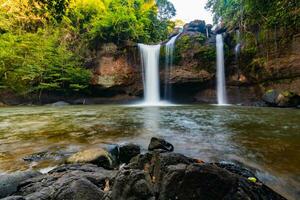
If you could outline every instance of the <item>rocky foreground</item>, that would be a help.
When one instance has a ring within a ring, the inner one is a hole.
[[[252,172],[248,170],[232,164],[220,163],[206,163],[200,160],[190,158],[178,153],[173,153],[173,145],[162,139],[156,138],[152,138],[147,153],[141,154],[139,146],[132,144],[121,145],[109,150],[99,149],[92,149],[79,152],[69,157],[64,164],[52,170],[46,174],[30,171],[0,176],[0,198],[7,200],[35,200],[39,199],[44,200],[135,200],[200,200],[237,199],[241,200],[252,199],[280,200],[285,198],[278,194],[258,180]]]

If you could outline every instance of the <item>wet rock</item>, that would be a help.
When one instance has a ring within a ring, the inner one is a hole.
[[[67,176],[66,177],[62,177],[56,184],[58,184],[58,188],[53,195],[53,199],[74,200],[98,200],[103,198],[104,194],[104,192],[99,189],[96,185],[92,184],[89,180],[85,179],[79,179],[75,180],[71,177]]]
[[[159,199],[164,200],[172,199],[189,200],[193,200],[204,199],[208,200],[223,199],[231,190],[236,184],[238,180],[237,178],[227,171],[212,165],[208,164],[193,164],[189,165],[181,164],[169,166],[167,172],[164,176],[162,182],[160,192]]]
[[[70,104],[64,101],[60,101],[56,102],[50,105],[57,107],[70,105]]]
[[[154,192],[151,184],[151,180],[149,175],[143,171],[141,170],[135,170],[129,169],[131,170],[122,170],[117,174],[115,182],[113,186],[112,193],[112,200],[155,200]]]
[[[235,174],[237,174],[246,178],[253,177],[255,177],[257,179],[254,173],[251,171],[247,169],[236,164],[230,163],[223,162],[219,163],[216,163],[214,164],[221,168],[225,169]]]
[[[63,158],[65,155],[62,153],[54,152],[42,151],[44,152],[40,152],[29,155],[24,157],[23,160],[27,162],[35,162],[45,160],[57,160]]]
[[[113,167],[113,159],[109,152],[106,151],[106,150],[99,148],[95,149],[90,149],[79,152],[69,157],[66,162],[69,163],[91,163],[104,168],[109,169]]]
[[[214,31],[215,34],[221,34],[226,32],[227,30],[227,29],[224,24],[225,23],[222,23],[218,24]]]
[[[285,199],[262,183],[251,171],[237,165],[229,163],[205,163],[202,161],[187,157],[181,154],[171,152],[167,152],[164,148],[170,149],[171,144],[162,139],[152,138],[149,146],[154,145],[153,150],[145,154],[140,154],[132,158],[129,163],[129,158],[140,150],[138,146],[131,144],[122,145],[121,147],[112,145],[112,150],[117,149],[116,155],[121,155],[122,150],[129,164],[122,167],[119,171],[113,170],[109,170],[90,164],[71,164],[59,166],[46,174],[27,179],[21,183],[16,185],[18,187],[8,194],[19,195],[10,197],[13,199],[23,197],[27,200],[46,199],[67,200],[72,199],[77,200],[81,199],[118,200],[196,200],[200,199],[211,200],[225,199],[240,200],[248,199],[259,200],[264,199],[281,200]],[[91,160],[98,160],[92,156],[108,158],[105,156],[110,155],[107,151],[100,149],[101,153],[96,151],[87,150],[73,155],[74,161]],[[87,156],[84,155],[88,152]]]
[[[149,151],[157,150],[161,150],[171,152],[175,149],[174,148],[172,144],[168,142],[161,138],[152,137],[149,145],[148,148]]]
[[[269,106],[284,107],[297,107],[299,104],[300,106],[300,96],[292,92],[288,91],[278,92],[280,91],[274,90],[269,90],[264,94],[262,98],[264,102],[266,102]]]
[[[0,199],[2,200],[25,200],[25,198],[21,196],[10,196],[8,197]]]
[[[108,184],[112,185],[117,172],[113,170],[106,170],[102,168],[95,165],[89,164],[73,164],[69,165],[65,165],[58,167],[51,171],[47,174],[43,175],[24,181],[19,187],[17,194],[26,197],[26,199],[65,199],[101,199],[107,196],[105,192],[106,188]]]
[[[110,155],[112,159],[113,163],[113,167],[116,167],[119,163],[119,145],[115,144],[108,144],[107,146],[103,147]]]
[[[120,163],[124,163],[128,164],[131,159],[136,156],[140,154],[141,150],[139,146],[135,144],[129,143],[130,144],[125,144],[120,146],[119,149],[119,161]]]
[[[24,172],[18,172],[11,174],[0,175],[0,198],[2,198],[10,195],[17,191],[17,188],[21,183],[22,182],[33,177],[35,177],[39,175],[41,175],[41,173],[34,171],[26,171]]]

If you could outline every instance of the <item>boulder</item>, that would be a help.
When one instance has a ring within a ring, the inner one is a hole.
[[[2,200],[25,200],[25,198],[21,196],[10,196],[8,197],[0,199]]]
[[[199,32],[206,34],[206,26],[205,21],[201,20],[195,20],[189,23],[184,26],[184,31]]]
[[[34,153],[30,155],[24,157],[23,160],[27,162],[36,162],[44,160],[58,160],[64,157],[66,155],[62,154],[64,153],[58,152],[43,151],[41,152]]]
[[[59,200],[74,199],[98,199],[103,200],[107,197],[109,188],[113,184],[113,180],[116,175],[116,171],[112,170],[106,170],[103,168],[90,164],[70,164],[68,165],[63,165],[54,169],[47,174],[36,177],[25,181],[20,185],[16,194],[24,197],[31,200],[38,199],[55,199]]]
[[[128,164],[131,159],[136,156],[140,154],[141,152],[141,150],[139,146],[135,144],[130,143],[128,144],[124,144],[119,147],[119,161],[120,163],[124,163]]]
[[[158,150],[166,151],[171,152],[175,149],[174,148],[172,144],[168,142],[161,138],[152,137],[149,145],[148,148],[149,151]]]
[[[181,164],[176,165],[170,165],[167,171],[164,175],[161,185],[159,199],[162,200],[176,199],[185,200],[194,200],[203,199],[210,200],[223,199],[226,195],[230,193],[232,189],[237,185],[238,178],[233,175],[227,171],[210,164],[193,164],[189,165]]]
[[[7,199],[24,199],[28,200],[43,199],[70,200],[86,200],[90,199],[109,200],[184,200],[196,200],[201,199],[212,200],[227,199],[238,200],[249,199],[258,200],[262,199],[285,200],[285,198],[276,193],[261,182],[252,172],[237,165],[229,163],[206,163],[202,161],[187,157],[181,154],[166,151],[174,146],[168,142],[159,138],[152,138],[149,147],[154,150],[144,154],[140,154],[132,158],[129,163],[118,170],[109,170],[90,164],[71,164],[59,166],[46,174],[27,179],[19,184],[17,188],[7,194],[20,195],[18,196],[12,196]],[[89,160],[98,160],[90,156],[91,153],[97,157],[101,156],[107,159],[108,152],[100,148],[101,152],[88,150],[74,154],[74,160],[81,162],[85,157]],[[126,144],[119,148],[124,154],[127,159],[139,151],[139,147],[132,144]],[[82,156],[88,152],[88,157]],[[115,150],[115,144],[112,149]]]
[[[73,200],[98,200],[103,198],[104,196],[104,191],[100,190],[97,186],[90,182],[89,180],[81,178],[78,179],[71,176],[65,176],[67,177],[63,177],[55,184],[58,184],[58,190],[55,191],[52,198],[54,199]]]
[[[271,89],[273,90],[268,90],[263,96],[262,98],[264,102],[268,104],[269,106],[282,107],[297,107],[299,104],[300,106],[300,96],[292,92],[288,91],[282,91],[282,92],[275,90]]]
[[[5,107],[8,106],[4,103],[0,101],[0,107]]]
[[[155,200],[155,197],[149,174],[148,174],[142,170],[139,170],[132,169],[128,170],[122,170],[117,174],[115,182],[112,189],[112,200]]]
[[[98,149],[90,149],[82,151],[79,152],[74,154],[67,159],[66,162],[71,164],[78,163],[89,163],[94,164],[98,166],[103,167],[107,169],[109,169],[113,167],[113,159],[109,152],[101,148],[96,148]]]
[[[225,23],[221,23],[217,25],[213,32],[216,34],[221,34],[226,32],[227,30],[227,29],[224,24]]]
[[[0,175],[0,198],[3,198],[7,196],[11,195],[16,192],[18,187],[21,183],[22,182],[33,177],[35,177],[39,175],[41,175],[41,173],[34,171],[26,171],[24,172],[17,172],[12,174],[8,174]]]

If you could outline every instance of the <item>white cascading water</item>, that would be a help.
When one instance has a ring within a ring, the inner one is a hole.
[[[164,94],[164,99],[170,101],[171,99],[172,94],[172,90],[170,82],[170,77],[173,64],[174,54],[176,40],[180,34],[180,33],[170,39],[166,44],[165,49],[165,79]]]
[[[140,50],[142,67],[143,71],[144,93],[144,102],[143,104],[147,106],[155,105],[159,105],[160,103],[160,99],[159,68],[159,61],[160,49],[161,45],[152,45],[138,44],[139,50]]]
[[[216,39],[217,58],[217,96],[218,104],[221,105],[227,104],[226,84],[225,77],[224,54],[224,50],[223,37],[221,34],[217,34]]]
[[[241,48],[240,37],[240,31],[238,30],[236,30],[237,39],[237,43],[234,50],[235,52],[235,56],[237,62],[240,52]]]

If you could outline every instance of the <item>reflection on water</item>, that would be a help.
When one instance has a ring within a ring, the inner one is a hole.
[[[82,149],[111,143],[134,142],[146,149],[151,136],[161,136],[175,145],[175,151],[210,162],[217,161],[226,161],[242,163],[256,171],[258,176],[269,185],[292,199],[299,199],[300,177],[300,110],[260,108],[205,106],[152,107],[140,107],[106,106],[84,106],[50,107],[32,107],[0,108],[0,173],[9,171],[22,170],[32,167],[37,168],[44,168],[59,164],[60,156],[34,163],[26,163],[22,158],[37,152],[51,152],[55,155],[68,155]]]

